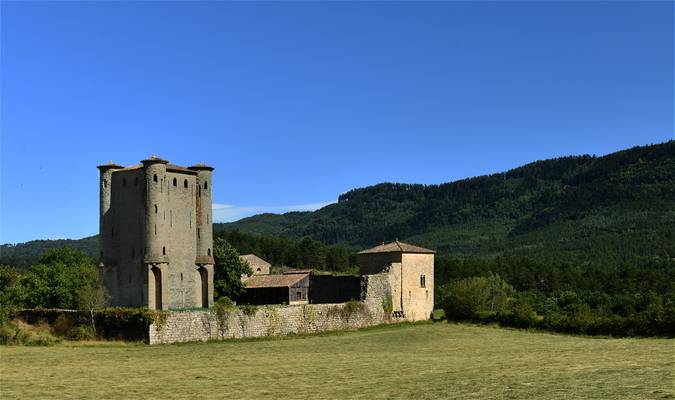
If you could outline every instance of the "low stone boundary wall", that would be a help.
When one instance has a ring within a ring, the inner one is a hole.
[[[212,311],[182,311],[171,312],[167,319],[161,325],[153,324],[149,327],[149,343],[154,344],[256,337],[279,336],[294,333],[310,333],[335,330],[355,329],[385,323],[391,321],[391,312],[388,308],[387,301],[391,296],[388,276],[384,274],[364,276],[362,292],[364,300],[345,303],[329,304],[277,305],[251,306],[236,307],[219,313]]]

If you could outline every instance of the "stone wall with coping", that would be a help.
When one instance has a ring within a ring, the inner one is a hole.
[[[387,299],[391,299],[391,291],[388,274],[363,275],[362,286],[362,301],[332,304],[272,305],[235,307],[220,314],[213,311],[173,311],[161,326],[151,325],[149,329],[149,343],[154,344],[256,337],[277,336],[302,333],[310,333],[335,330],[354,329],[391,322],[391,314],[385,310]]]

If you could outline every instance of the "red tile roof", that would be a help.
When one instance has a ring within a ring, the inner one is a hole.
[[[308,274],[284,274],[280,275],[254,275],[248,278],[244,282],[244,284],[247,289],[252,288],[261,288],[284,287],[290,287],[308,276]]]
[[[396,252],[407,253],[423,253],[434,254],[435,251],[401,242],[397,240],[393,242],[385,244],[368,249],[358,252],[358,254],[386,253]]]

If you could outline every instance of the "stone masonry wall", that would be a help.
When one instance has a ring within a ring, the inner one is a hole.
[[[362,301],[357,302],[329,304],[281,305],[266,305],[247,309],[256,311],[245,313],[243,308],[238,307],[219,315],[212,311],[196,311],[172,312],[164,324],[159,327],[152,324],[149,329],[149,343],[154,344],[228,339],[235,338],[278,336],[294,333],[309,333],[334,330],[353,329],[391,322],[391,314],[385,311],[387,300],[392,298],[388,274],[364,275],[362,283],[363,288]]]

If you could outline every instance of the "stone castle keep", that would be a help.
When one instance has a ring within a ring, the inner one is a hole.
[[[111,163],[98,166],[100,173],[100,227],[99,231],[100,257],[99,267],[103,283],[109,293],[112,306],[147,307],[153,309],[208,307],[213,304],[213,285],[211,173],[214,168],[201,164],[186,168],[171,164],[167,161],[153,156],[134,166],[124,167]]]
[[[213,168],[202,164],[186,167],[174,165],[153,155],[137,165],[125,167],[111,163],[98,166],[100,173],[100,249],[99,272],[112,306],[141,307],[171,311],[165,323],[160,326],[150,325],[147,339],[150,344],[233,338],[268,336],[357,328],[398,321],[428,320],[433,310],[434,286],[434,251],[397,241],[358,252],[361,276],[341,276],[316,274],[311,270],[298,270],[281,274],[270,274],[270,265],[255,255],[241,256],[255,267],[253,277],[242,276],[247,294],[241,298],[242,304],[251,304],[246,310],[237,307],[224,318],[207,309],[214,304],[214,273],[211,188]]]

